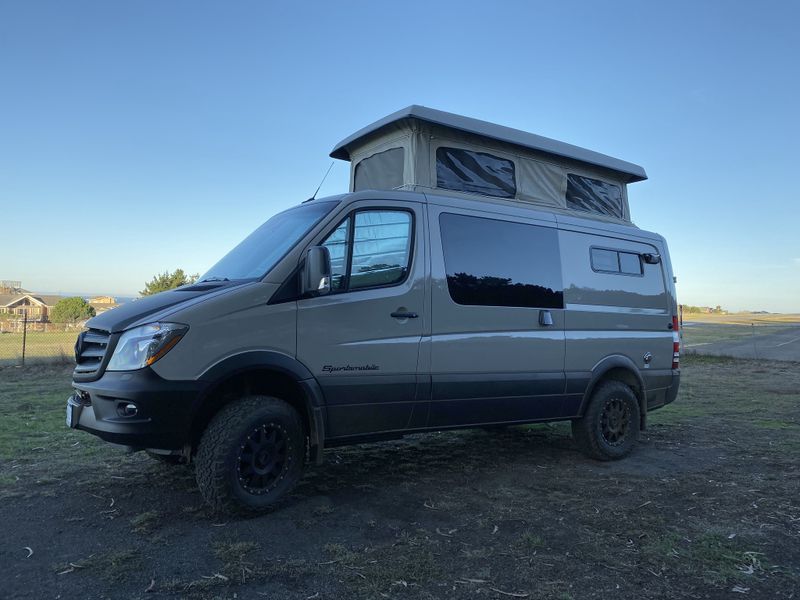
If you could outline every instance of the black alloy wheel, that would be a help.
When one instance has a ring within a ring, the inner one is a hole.
[[[296,409],[284,400],[266,395],[248,395],[225,405],[212,419],[202,434],[196,456],[196,475],[198,486],[205,500],[213,509],[227,513],[262,512],[271,509],[291,490],[300,478],[304,465],[306,433],[302,419]]]
[[[582,417],[572,420],[572,434],[577,446],[585,455],[598,460],[612,460],[622,458],[630,453],[638,440],[640,428],[640,415],[639,400],[631,387],[618,380],[607,380],[598,384],[594,390]]]
[[[247,437],[241,447],[237,462],[238,480],[243,489],[252,494],[260,495],[269,492],[284,477],[289,467],[291,441],[284,428],[273,422],[269,422],[255,428]]]
[[[618,446],[624,443],[625,437],[629,430],[630,420],[630,410],[627,404],[621,398],[611,398],[606,402],[600,417],[601,434],[606,442],[612,446]]]

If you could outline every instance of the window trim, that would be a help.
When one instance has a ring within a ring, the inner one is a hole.
[[[414,261],[416,238],[416,215],[412,209],[396,207],[362,207],[351,210],[337,222],[335,226],[326,233],[318,245],[324,245],[325,240],[349,218],[354,219],[349,229],[346,244],[346,250],[347,262],[343,288],[338,290],[332,290],[326,296],[336,295],[398,286],[404,284],[410,276]],[[353,289],[350,288],[350,280],[352,265],[352,251],[355,234],[355,217],[357,213],[366,212],[404,212],[410,215],[410,233],[408,262],[405,269],[404,277],[396,282]]]
[[[593,272],[603,274],[616,275],[632,277],[644,277],[644,269],[642,257],[640,252],[624,249],[593,245],[589,247],[589,258],[590,266]],[[595,268],[592,253],[593,250],[599,250],[615,252],[617,255],[617,263],[620,270],[612,271]],[[629,273],[621,271],[621,265],[619,257],[619,253],[633,254],[639,258],[640,269],[640,273]]]

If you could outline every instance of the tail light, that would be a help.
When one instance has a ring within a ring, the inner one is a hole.
[[[672,319],[673,345],[672,369],[680,369],[680,326],[678,316],[673,316]]]

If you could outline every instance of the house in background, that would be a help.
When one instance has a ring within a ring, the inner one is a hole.
[[[96,296],[88,299],[88,303],[95,309],[95,313],[98,314],[117,307],[118,305],[116,298],[109,296]]]
[[[22,319],[27,311],[27,320],[32,321],[47,322],[51,311],[55,305],[63,297],[54,295],[44,295],[21,291],[17,293],[5,294],[0,294],[0,316],[8,315],[14,318]]]

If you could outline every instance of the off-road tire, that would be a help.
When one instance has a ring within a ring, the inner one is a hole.
[[[301,419],[296,410],[283,400],[267,396],[253,395],[244,397],[225,406],[211,421],[201,437],[196,457],[196,480],[203,498],[216,511],[232,513],[260,512],[270,508],[294,487],[303,472],[305,436]],[[285,441],[285,459],[277,474],[269,476],[275,482],[256,491],[249,489],[242,470],[246,446],[259,436],[259,430],[273,432],[280,435]]]
[[[175,466],[179,465],[184,464],[183,457],[179,455],[169,454],[160,454],[148,451],[144,451],[148,456],[154,460],[166,466]]]
[[[583,417],[572,420],[572,434],[576,444],[581,451],[590,458],[605,461],[623,458],[630,453],[638,440],[640,428],[640,412],[638,399],[630,387],[620,381],[607,381],[598,385],[592,395]],[[609,416],[618,424],[618,419],[625,421],[624,434],[620,433],[622,426],[609,427]]]

